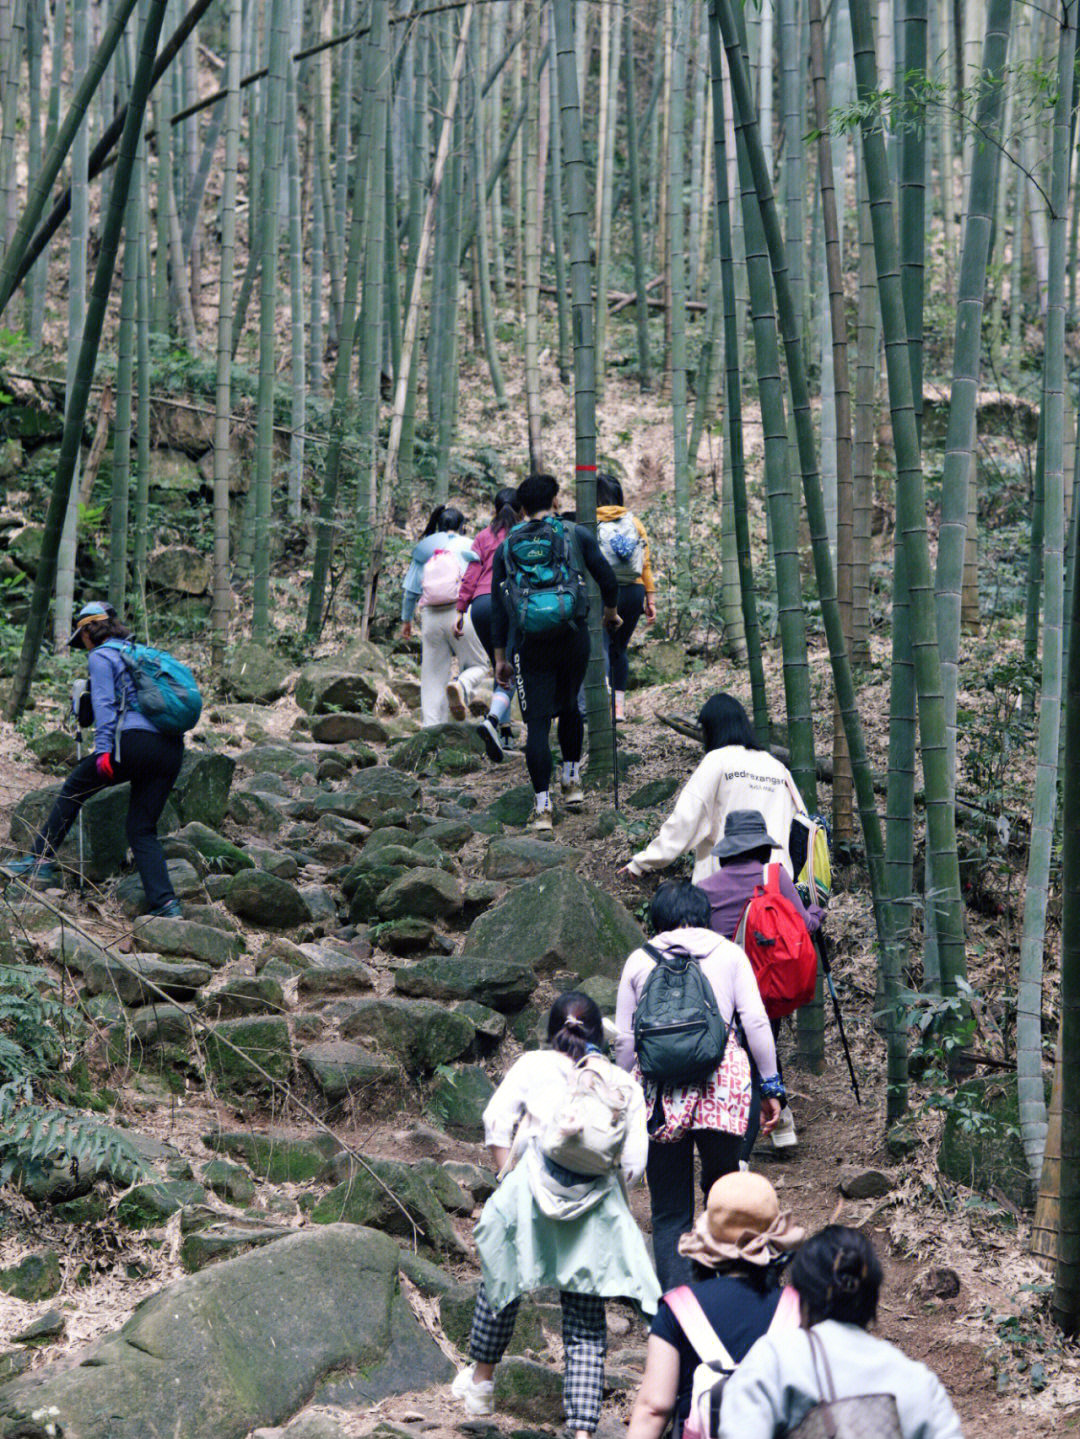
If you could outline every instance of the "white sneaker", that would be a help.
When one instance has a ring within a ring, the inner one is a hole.
[[[793,1114],[789,1106],[785,1104],[781,1110],[779,1122],[770,1134],[774,1150],[785,1150],[797,1147],[798,1141]]]
[[[578,810],[584,805],[584,794],[579,780],[570,781],[560,781],[563,804],[568,808]]]
[[[466,719],[468,714],[463,687],[458,681],[450,681],[446,687],[446,696],[451,717],[456,721],[462,721]]]
[[[451,1392],[454,1397],[462,1402],[466,1413],[473,1416],[488,1416],[494,1414],[494,1381],[474,1381],[474,1366],[470,1365],[458,1372],[451,1386]]]

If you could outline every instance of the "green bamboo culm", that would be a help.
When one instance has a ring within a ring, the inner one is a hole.
[[[927,899],[927,916],[937,932],[944,995],[955,996],[958,981],[966,979],[963,911],[960,891],[953,790],[947,757],[943,690],[927,532],[925,491],[920,461],[892,200],[884,136],[874,102],[878,87],[871,8],[866,0],[849,0],[861,125],[862,145],[871,214],[896,461],[896,512],[905,550],[911,606],[912,641],[918,697],[919,729],[926,798],[927,834],[936,888]]]
[[[575,56],[573,0],[552,0],[557,67],[570,269],[574,366],[576,509],[578,522],[595,529],[596,495],[596,364],[586,170]],[[593,602],[590,608],[590,658],[586,686],[590,785],[607,781],[614,771],[611,711],[603,665],[599,607],[591,579]]]
[[[25,205],[10,243],[5,250],[0,268],[0,314],[1,316],[21,280],[20,266],[53,186],[81,126],[86,121],[88,109],[138,0],[119,0],[74,94],[64,118],[30,186]]]
[[[269,15],[269,72],[266,84],[264,163],[261,177],[260,236],[259,376],[258,380],[254,488],[254,553],[252,634],[255,641],[263,644],[270,635],[270,541],[274,463],[273,446],[275,369],[274,332],[277,292],[278,218],[283,149],[287,54],[287,0],[271,0]]]
[[[756,738],[764,747],[770,743],[767,699],[750,548],[749,516],[744,456],[738,322],[731,227],[724,96],[722,77],[723,54],[718,24],[710,17],[708,32],[710,50],[717,233],[724,318],[725,414],[726,465],[729,473],[732,493],[731,505],[746,651],[746,664],[751,686],[753,720]]]
[[[1078,0],[1067,0],[1061,11],[1051,167],[1048,285],[1042,409],[1045,454],[1044,573],[1045,590],[1037,761],[1021,942],[1016,1031],[1019,1115],[1021,1135],[1032,1179],[1037,1183],[1041,1171],[1046,1129],[1041,1022],[1046,914],[1056,819],[1063,645],[1065,538],[1064,486],[1066,255],[1071,135]]]
[[[639,386],[646,393],[651,387],[651,371],[648,330],[648,299],[645,278],[644,240],[638,138],[638,122],[635,106],[633,28],[633,5],[627,4],[624,15],[624,78],[626,145],[632,237],[635,296],[635,309]]]
[[[668,135],[668,224],[670,356],[670,376],[672,420],[673,496],[675,515],[675,588],[677,615],[684,624],[690,621],[691,582],[690,537],[690,487],[687,418],[687,364],[685,319],[687,294],[684,211],[685,89],[687,63],[687,35],[689,18],[687,0],[673,0],[673,29]]]
[[[22,648],[10,690],[7,717],[16,720],[24,709],[45,632],[63,520],[77,460],[115,264],[140,131],[150,91],[151,77],[167,0],[149,0],[106,216],[102,227],[96,267],[65,422]]]

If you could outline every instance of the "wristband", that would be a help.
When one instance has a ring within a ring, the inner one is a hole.
[[[762,1079],[760,1085],[760,1092],[763,1099],[777,1099],[782,1105],[786,1103],[786,1091],[782,1080],[778,1074],[766,1079]]]

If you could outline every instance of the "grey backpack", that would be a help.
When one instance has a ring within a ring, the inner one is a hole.
[[[667,1086],[684,1085],[700,1082],[716,1071],[723,1058],[727,1040],[727,1026],[719,1011],[714,992],[695,955],[679,945],[660,950],[647,942],[642,948],[657,962],[643,988],[634,1016],[634,1044],[638,1064],[644,1079]]]
[[[860,1395],[838,1399],[823,1341],[812,1329],[807,1332],[817,1384],[823,1397],[794,1428],[786,1431],[789,1439],[903,1439],[896,1399],[892,1393]]]

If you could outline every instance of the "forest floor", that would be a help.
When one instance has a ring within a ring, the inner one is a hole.
[[[940,1119],[915,1092],[920,1147],[914,1157],[897,1164],[884,1149],[884,1046],[872,1027],[875,964],[870,906],[857,869],[842,869],[827,921],[863,1103],[856,1107],[831,1015],[826,1018],[827,1064],[821,1076],[798,1070],[787,1035],[785,1062],[801,1141],[795,1158],[779,1161],[762,1145],[755,1159],[800,1222],[811,1230],[835,1217],[866,1229],[882,1254],[886,1272],[879,1331],[940,1373],[969,1433],[992,1439],[1059,1434],[1080,1419],[1080,1361],[1075,1350],[1059,1343],[1045,1316],[1046,1271],[1027,1254],[1030,1217],[982,1200],[942,1179],[934,1159]],[[168,1227],[163,1245],[106,1225],[74,1232],[15,1196],[9,1204],[0,1264],[11,1264],[29,1247],[62,1245],[69,1277],[84,1269],[79,1287],[64,1285],[69,1328],[60,1349],[67,1352],[122,1323],[137,1302],[180,1274],[178,1223]],[[673,685],[632,692],[619,744],[641,757],[622,787],[624,798],[647,779],[686,776],[700,752],[659,721],[662,713],[695,713],[705,695],[722,686],[743,693],[742,675],[722,662]],[[122,1087],[115,1117],[166,1140],[195,1162],[206,1162],[202,1133],[235,1121],[227,1106],[198,1091],[169,1101],[133,1079]],[[338,1137],[366,1153],[413,1160],[424,1153],[483,1162],[481,1148],[435,1138],[403,1091],[401,1107],[375,1117],[355,1110],[333,1126]],[[610,796],[591,793],[585,814],[560,816],[554,838],[584,850],[582,871],[637,910],[652,888],[615,872],[641,840],[641,821],[600,841],[588,837],[597,812],[610,804]],[[360,1435],[382,1420],[437,1439],[455,1432],[460,1417],[445,1391],[391,1398],[347,1422]],[[43,781],[19,735],[6,725],[0,735],[0,816],[25,792]],[[644,1328],[627,1314],[617,1316],[610,1364],[633,1378],[643,1357]],[[523,760],[518,757],[465,780],[481,805],[525,778]],[[883,1168],[894,1182],[886,1199],[842,1200],[837,1184],[848,1172]],[[0,1344],[27,1320],[27,1306],[0,1297]],[[290,698],[267,710],[264,729],[283,738],[297,713]],[[610,1439],[632,1401],[632,1388],[606,1405],[604,1433]],[[930,1294],[941,1268],[955,1272],[960,1292],[942,1300]],[[987,953],[985,919],[973,919],[973,954]],[[420,1317],[437,1331],[431,1306],[413,1295]],[[639,1194],[635,1208],[647,1227],[647,1201]],[[462,1238],[469,1239],[469,1222],[457,1221]],[[509,1061],[505,1044],[498,1067]],[[54,1345],[40,1359],[56,1358]],[[462,1264],[463,1279],[476,1271]]]

